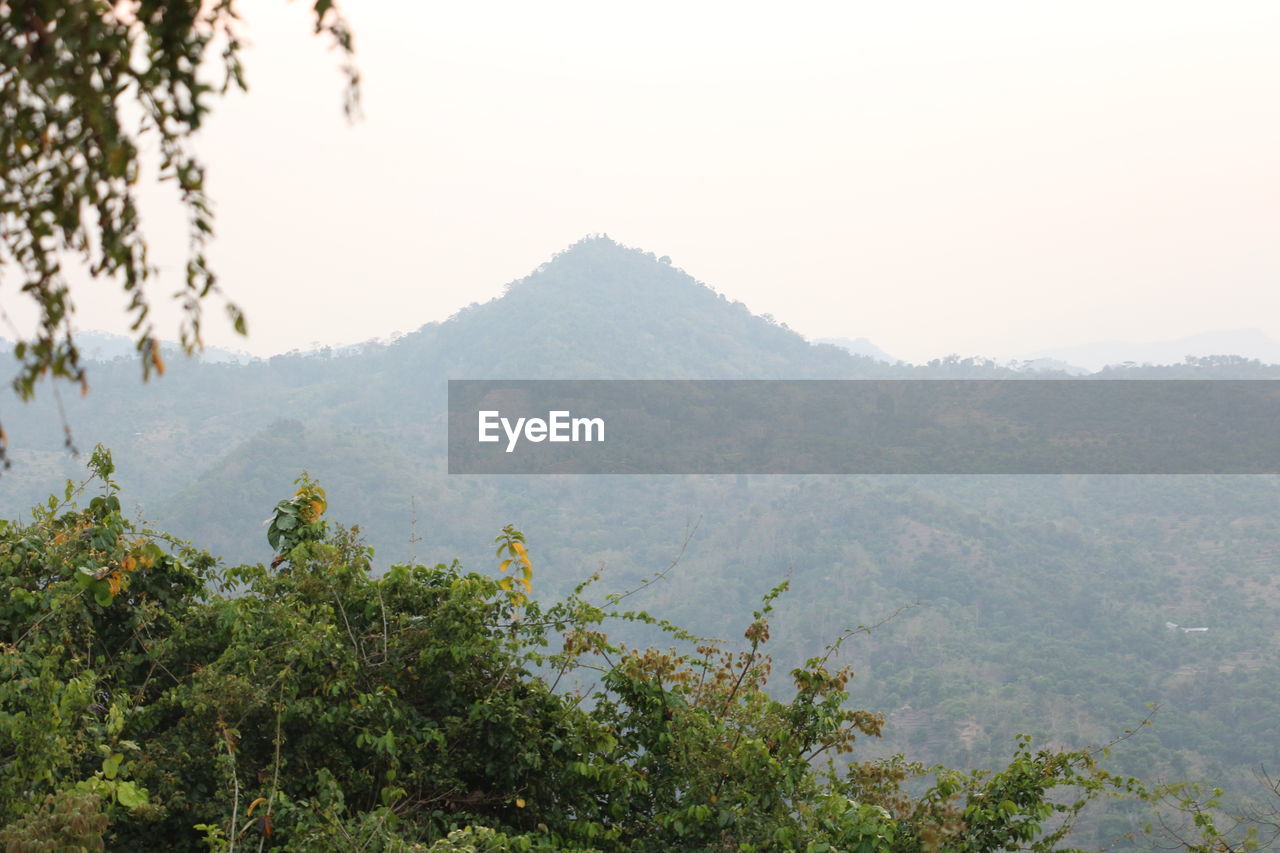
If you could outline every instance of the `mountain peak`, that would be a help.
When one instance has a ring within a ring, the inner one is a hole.
[[[528,285],[546,287],[548,282],[569,286],[583,295],[592,292],[607,291],[636,284],[640,281],[652,286],[666,285],[677,290],[692,287],[718,296],[711,288],[673,266],[669,256],[658,257],[652,252],[622,244],[604,234],[590,234],[555,255],[529,275],[508,285],[507,293]]]
[[[605,234],[588,235],[557,254],[527,276],[508,285],[503,296],[459,312],[446,323],[429,325],[405,340],[406,345],[421,351],[414,358],[438,358],[450,365],[449,378],[807,378],[858,375],[862,361],[834,348],[810,346],[799,334],[764,317],[755,316],[741,302],[732,301],[671,263],[671,258],[624,245]]]

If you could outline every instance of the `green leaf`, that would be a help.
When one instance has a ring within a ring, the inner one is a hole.
[[[116,800],[123,806],[127,808],[136,808],[148,804],[149,800],[147,792],[139,788],[134,782],[119,782],[116,787]]]
[[[110,780],[114,780],[118,773],[119,767],[123,760],[123,754],[116,753],[103,760],[102,765],[102,771],[106,779]]]
[[[91,588],[96,602],[101,606],[105,607],[111,604],[114,598],[111,592],[109,583],[105,580],[100,580],[94,582]]]

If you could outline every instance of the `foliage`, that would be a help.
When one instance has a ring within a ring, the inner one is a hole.
[[[1154,832],[1157,824],[1159,833],[1190,853],[1248,853],[1259,850],[1273,849],[1280,836],[1280,784],[1263,770],[1258,773],[1267,799],[1235,814],[1222,807],[1223,790],[1196,783],[1180,781],[1160,785],[1149,793],[1149,798],[1162,807],[1157,811],[1154,824],[1147,827],[1147,832]]]
[[[15,353],[22,365],[13,386],[25,400],[33,395],[37,378],[49,374],[87,386],[85,370],[72,335],[73,302],[63,258],[73,255],[91,276],[118,280],[125,290],[145,376],[165,370],[144,287],[155,276],[136,196],[147,136],[153,137],[160,154],[158,180],[174,182],[188,218],[189,251],[184,284],[177,294],[184,312],[179,339],[188,353],[201,346],[201,302],[216,290],[216,278],[205,258],[205,246],[213,231],[213,213],[204,185],[205,169],[190,142],[209,114],[211,97],[245,86],[236,0],[122,0],[8,0],[0,5],[0,271],[11,271],[17,287],[36,304],[38,327],[29,338],[17,331]],[[353,38],[332,0],[314,0],[315,31],[325,31],[350,60]],[[205,79],[206,57],[218,51],[224,76],[220,84]],[[348,61],[348,113],[355,107],[357,75]],[[236,330],[244,333],[244,317],[235,304],[226,305]]]
[[[499,588],[508,593],[512,604],[517,607],[524,603],[532,592],[532,565],[526,549],[524,535],[511,525],[506,525],[495,541],[498,545],[496,556],[501,558],[504,552],[509,556],[499,564],[499,571],[506,574],[512,563],[516,563],[516,574],[499,579]],[[518,582],[523,587],[523,593],[515,587]]]
[[[76,853],[105,850],[103,836],[108,826],[108,816],[102,812],[100,799],[95,795],[63,791],[56,795],[50,795],[12,824],[0,830],[0,843],[7,853]]]
[[[1141,794],[1137,784],[1099,769],[1090,753],[1035,750],[1023,739],[1010,765],[996,773],[956,772],[894,760],[853,760],[858,742],[881,734],[882,717],[848,707],[850,670],[829,666],[839,642],[790,672],[786,688],[771,687],[770,622],[786,582],[768,592],[745,630],[741,649],[695,637],[645,612],[618,609],[627,592],[590,602],[591,578],[557,603],[532,598],[524,536],[508,525],[498,538],[501,553],[524,568],[523,580],[464,572],[459,565],[399,566],[376,578],[357,529],[323,528],[289,550],[289,573],[257,565],[218,570],[191,548],[120,520],[108,453],[93,457],[101,491],[84,511],[68,508],[79,491],[71,484],[27,525],[0,528],[2,679],[0,685],[0,788],[5,839],[31,839],[39,826],[99,839],[111,849],[142,849],[161,836],[172,850],[278,850],[461,851],[893,851],[1059,849],[1079,809],[1102,794]],[[665,631],[673,648],[628,648],[606,635],[605,622],[646,625]],[[324,492],[305,474],[288,504],[306,524],[318,524]],[[117,577],[105,604],[74,579],[83,566]]]
[[[295,559],[295,551],[307,543],[320,541],[326,533],[326,523],[322,518],[327,508],[327,500],[324,490],[304,471],[295,482],[297,489],[292,498],[278,502],[272,516],[268,520],[268,542],[278,553],[272,564],[273,568],[285,561]]]
[[[202,598],[211,559],[180,544],[138,529],[121,517],[109,455],[99,447],[90,462],[102,489],[83,511],[69,507],[81,489],[69,482],[61,500],[53,496],[26,527],[0,521],[0,821],[19,817],[30,800],[76,790],[102,798],[108,810],[146,809],[147,795],[130,777],[139,746],[124,733],[137,708],[161,695],[162,683],[154,676],[166,666],[153,652]]]

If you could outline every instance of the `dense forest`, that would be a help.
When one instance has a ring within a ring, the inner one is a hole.
[[[159,831],[180,850],[265,845],[287,849],[676,849],[1047,849],[1084,792],[1068,843],[1091,848],[1141,848],[1160,782],[1187,780],[1223,787],[1222,809],[1244,813],[1269,794],[1255,772],[1280,760],[1280,673],[1276,666],[1280,481],[1266,476],[662,477],[457,477],[444,473],[446,378],[1065,378],[972,357],[896,365],[807,341],[648,254],[593,237],[573,246],[493,300],[389,343],[242,363],[176,362],[163,379],[140,386],[130,359],[93,364],[91,395],[63,403],[76,457],[65,451],[64,417],[49,398],[4,413],[15,465],[0,484],[5,572],[0,747],[6,840],[36,838],[45,826],[131,850]],[[1280,378],[1280,367],[1223,355],[1170,366],[1113,365],[1090,378]],[[92,482],[46,501],[52,482],[84,483],[88,448],[100,443]],[[1164,793],[1174,830],[1191,793]],[[531,588],[503,580],[531,556]]]

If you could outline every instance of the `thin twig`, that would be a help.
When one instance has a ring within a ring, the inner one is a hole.
[[[11,645],[16,648],[40,625],[49,618],[60,611],[56,609],[52,609],[37,620]],[[71,599],[71,602],[83,595],[86,590],[81,588]]]
[[[238,776],[235,767],[234,753],[229,733],[224,724],[222,733],[224,740],[224,745],[229,755],[233,785],[233,811],[230,823],[230,836],[228,840],[228,853],[234,853],[235,845],[237,838],[237,826],[239,791]]]
[[[609,596],[607,604],[614,605],[626,598],[646,588],[654,582],[665,579],[668,574],[679,564],[689,544],[700,525],[703,516],[699,516],[687,533],[675,557],[666,568],[649,578],[642,579],[639,585],[622,593]]]
[[[1124,741],[1133,736],[1145,726],[1150,725],[1152,720],[1159,709],[1159,704],[1152,703],[1149,711],[1139,724],[1133,728],[1124,730],[1124,732],[1103,746],[1090,748],[1085,750],[1085,754],[1091,756],[1108,750],[1115,745]]]
[[[282,717],[284,706],[284,684],[283,679],[280,684],[280,698],[277,705],[275,741],[274,740],[275,751],[271,791],[268,800],[266,812],[266,819],[270,821],[275,797],[277,792],[281,755],[282,733]],[[261,836],[258,851],[263,851],[266,838],[265,830]]]
[[[389,640],[388,625],[385,604],[382,593],[381,583],[375,585],[379,600],[383,630],[383,654],[381,663],[385,664],[389,658]]]
[[[819,663],[826,663],[837,652],[844,641],[857,634],[862,633],[869,634],[893,620],[903,613],[918,607],[924,606],[924,602],[917,601],[900,607],[870,626],[858,626],[851,629],[847,629],[834,641],[827,646],[826,653],[819,659]]]

